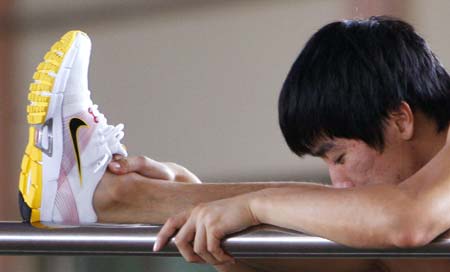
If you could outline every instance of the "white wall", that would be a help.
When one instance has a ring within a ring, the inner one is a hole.
[[[327,176],[323,164],[311,158],[300,160],[290,153],[283,141],[277,122],[277,98],[280,87],[292,62],[310,35],[327,22],[352,16],[361,16],[370,5],[377,13],[385,6],[367,1],[336,1],[332,0],[304,1],[192,1],[197,5],[189,6],[189,1],[177,0],[182,8],[161,8],[161,1],[149,1],[141,13],[130,7],[142,5],[145,1],[134,0],[125,5],[119,1],[44,1],[24,0],[17,3],[17,13],[23,25],[17,40],[17,53],[16,82],[20,115],[18,121],[19,138],[15,145],[18,153],[12,157],[19,162],[26,135],[24,107],[27,87],[35,66],[52,42],[69,29],[80,28],[89,33],[93,41],[93,50],[90,80],[94,100],[112,123],[124,122],[126,126],[126,144],[132,154],[144,154],[163,161],[174,161],[186,166],[207,181],[238,180],[297,179]],[[446,36],[446,15],[450,8],[447,0],[415,1],[404,2],[404,7],[389,14],[407,17],[427,39],[444,64],[450,63],[450,39]],[[85,20],[82,15],[103,6],[108,12],[108,7],[123,7],[123,15],[116,18],[103,13]],[[50,25],[52,13],[59,20]],[[47,24],[42,20],[32,20],[47,17]],[[394,1],[398,7],[402,1]]]
[[[433,51],[438,57],[449,72],[450,66],[450,44],[449,25],[450,5],[450,1],[446,0],[413,0],[411,3],[412,9],[407,19],[411,21],[417,30],[426,40]]]
[[[249,1],[224,3],[170,11],[131,18],[84,23],[80,21],[75,25],[66,25],[64,21],[51,27],[39,27],[37,32],[26,28],[19,36],[18,47],[17,86],[23,108],[26,103],[26,90],[35,66],[52,42],[69,29],[80,28],[89,33],[93,41],[93,51],[90,78],[90,82],[94,100],[112,123],[124,122],[126,126],[126,143],[131,154],[144,154],[163,161],[174,161],[186,166],[206,181],[241,180],[298,179],[327,176],[323,164],[311,158],[300,160],[291,154],[284,142],[277,123],[277,101],[278,93],[288,69],[309,36],[325,23],[346,17],[346,8],[337,1],[323,1]],[[17,149],[20,154],[26,135],[26,126],[21,126]],[[20,122],[26,118],[23,110]],[[26,16],[26,12],[22,11],[20,16]]]

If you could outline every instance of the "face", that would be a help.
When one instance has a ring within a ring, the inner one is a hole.
[[[412,152],[414,148],[407,142],[385,135],[385,149],[381,152],[377,151],[362,141],[342,138],[326,139],[318,143],[314,151],[325,161],[328,166],[330,176],[333,186],[341,188],[360,186],[371,184],[384,183],[399,183],[411,175],[418,170],[415,165]]]
[[[330,176],[333,186],[343,188],[382,183],[398,184],[412,175],[427,163],[442,147],[446,143],[447,133],[436,133],[436,123],[420,112],[413,113],[407,102],[402,102],[398,109],[390,114],[390,118],[387,119],[383,130],[385,145],[383,150],[379,151],[369,146],[361,140],[338,138],[326,138],[318,141],[312,151],[314,155],[322,158],[328,166]]]

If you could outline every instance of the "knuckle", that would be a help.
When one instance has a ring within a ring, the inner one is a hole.
[[[213,218],[210,214],[206,213],[205,214],[204,212],[203,217],[205,221],[204,220],[206,227],[207,225],[209,229],[212,229],[213,227],[213,220],[214,222]]]
[[[218,228],[214,227],[211,227],[210,230],[211,235],[216,238],[221,236],[221,232]]]
[[[215,255],[219,255],[221,252],[220,248],[213,246],[209,246],[208,244],[208,250],[207,248],[208,252],[209,252]]]
[[[192,215],[193,214],[201,216],[203,215],[205,207],[206,204],[202,203],[198,204],[192,211]]]
[[[195,208],[196,212],[197,210],[198,212],[204,210],[207,205],[208,204],[201,202],[203,203],[199,203]]]
[[[216,216],[211,214],[212,213],[206,213],[203,215],[204,219],[204,223],[207,228],[208,228],[209,232],[213,234],[214,235],[216,235],[218,231],[217,226],[218,220]]]

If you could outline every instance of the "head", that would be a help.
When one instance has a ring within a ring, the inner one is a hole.
[[[289,72],[279,97],[279,122],[284,137],[290,149],[300,157],[309,154],[323,158],[327,164],[333,184],[337,186],[355,186],[383,182],[401,182],[415,172],[434,156],[443,144],[450,119],[450,77],[426,43],[414,30],[412,26],[402,21],[386,17],[372,17],[366,20],[349,20],[331,23],[320,29],[307,43]]]

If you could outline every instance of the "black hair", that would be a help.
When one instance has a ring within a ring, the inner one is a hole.
[[[436,122],[438,132],[447,128],[450,118],[450,77],[426,43],[424,39],[417,34],[411,25],[398,19],[382,16],[376,16],[363,20],[349,20],[334,22],[324,26],[310,38],[294,63],[283,85],[279,99],[279,123],[284,137],[290,149],[298,155],[312,154],[314,145],[322,138],[344,138],[361,140],[373,148],[382,152],[384,145],[384,127],[390,113],[398,108],[403,101],[407,102],[414,112],[419,110]]]

